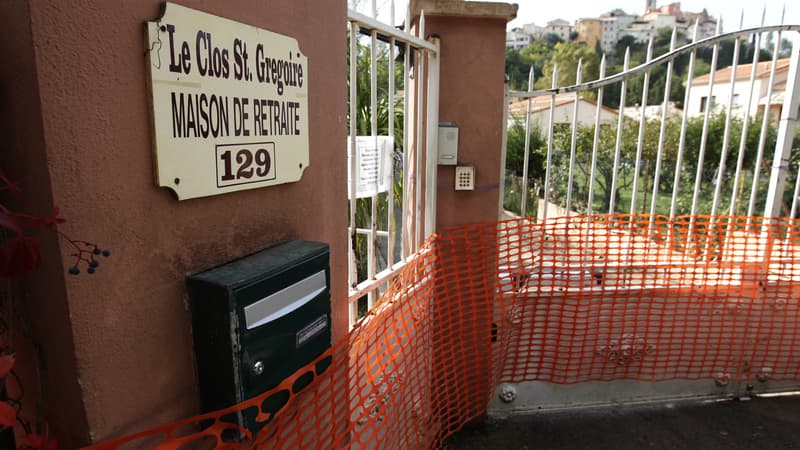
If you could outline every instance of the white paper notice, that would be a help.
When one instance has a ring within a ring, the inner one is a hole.
[[[390,180],[392,168],[392,156],[394,144],[392,136],[357,136],[356,141],[356,180],[356,198],[370,197],[386,191],[390,188]],[[351,140],[348,138],[348,192],[352,199],[352,161]]]

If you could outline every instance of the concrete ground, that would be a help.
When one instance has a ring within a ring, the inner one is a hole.
[[[449,450],[508,449],[532,450],[537,449],[560,449],[659,450],[665,449],[738,450],[800,449],[800,396],[757,398],[747,401],[734,400],[700,404],[694,403],[624,406],[553,412],[544,412],[501,420],[488,418],[485,424],[464,429],[448,440],[444,448]]]

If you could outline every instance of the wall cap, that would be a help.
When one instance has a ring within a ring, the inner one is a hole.
[[[419,16],[421,10],[424,10],[426,16],[440,16],[461,17],[494,19],[504,19],[508,22],[516,18],[519,4],[478,1],[452,0],[410,0],[411,15],[415,18]]]

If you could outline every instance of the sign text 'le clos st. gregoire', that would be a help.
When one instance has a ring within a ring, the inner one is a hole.
[[[147,60],[153,112],[156,184],[174,190],[180,200],[298,181],[309,164],[307,58],[301,53],[296,39],[167,2],[162,17],[147,24]]]

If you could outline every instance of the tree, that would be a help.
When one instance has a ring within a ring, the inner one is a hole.
[[[781,40],[781,47],[779,53],[779,58],[787,58],[791,57],[792,52],[793,48],[793,43],[789,39],[783,38]]]
[[[504,207],[509,210],[519,212],[520,202],[522,193],[522,178],[524,174],[525,136],[525,118],[515,118],[514,123],[507,129],[506,152],[506,175],[507,181],[514,180],[506,185]],[[547,143],[538,126],[531,124],[528,175],[528,192],[524,193],[531,200],[530,193],[543,183]],[[527,213],[531,212],[534,207],[533,201],[528,201]]]
[[[549,89],[552,85],[552,75],[554,66],[558,65],[558,75],[557,86],[568,86],[576,83],[577,68],[579,61],[582,61],[582,82],[595,80],[599,78],[599,69],[600,59],[593,49],[583,43],[563,42],[555,45],[553,52],[550,58],[544,65],[542,77],[536,81],[535,86],[539,89]]]
[[[543,74],[542,70],[547,61],[549,61],[553,53],[555,44],[550,44],[547,40],[538,40],[521,50],[520,54],[522,61],[526,66],[526,75],[530,66],[534,67],[534,76],[535,80],[542,78]],[[525,80],[525,89],[527,89],[527,74]]]
[[[559,43],[564,42],[564,40],[557,34],[550,32],[552,33],[547,33],[543,35],[541,39],[548,45],[551,47]]]
[[[611,188],[614,177],[614,165],[617,135],[617,123],[600,125],[596,162],[593,211],[608,211],[612,194]],[[579,126],[576,135],[576,154],[573,184],[573,210],[585,209],[588,196],[594,136],[594,126]],[[630,190],[633,179],[638,131],[638,122],[624,118],[623,123],[616,188],[614,192],[617,211],[625,210],[626,206],[620,205],[621,192]],[[563,124],[554,131],[554,145],[553,166],[551,175],[555,196],[560,199],[566,198],[569,164],[569,156],[571,148],[571,127]],[[650,144],[647,151],[648,157],[656,151]]]
[[[524,159],[525,135],[525,122],[524,118],[517,118],[507,131],[507,140],[506,169],[516,176],[523,177]],[[529,174],[529,180],[544,179],[544,165],[546,153],[546,136],[543,136],[539,127],[532,123],[530,135]]]
[[[506,48],[505,68],[505,72],[508,78],[509,88],[513,90],[527,90],[527,85],[529,70],[529,66],[524,62],[520,52],[512,48]]]
[[[661,125],[660,118],[645,122],[638,186],[633,187],[633,179],[635,174],[639,124],[637,120],[625,119],[623,123],[615,195],[616,211],[629,211],[633,188],[637,189],[635,212],[650,212]],[[716,183],[722,183],[717,213],[727,213],[730,205],[743,123],[743,119],[731,118],[729,125],[729,137],[724,170],[721,179],[718,174],[726,123],[725,114],[712,114],[709,120],[697,211],[710,212]],[[704,117],[691,118],[687,124],[678,193],[676,215],[690,214],[697,170]],[[616,123],[600,125],[596,164],[593,211],[607,211],[610,204],[617,133]],[[666,123],[657,193],[656,214],[668,214],[671,204],[681,126],[681,116],[669,116]],[[588,196],[594,133],[594,126],[579,126],[576,135],[576,154],[573,183],[572,207],[576,212],[585,209]],[[572,127],[562,124],[555,127],[551,176],[551,199],[557,203],[566,199]],[[744,171],[752,175],[761,132],[761,117],[751,120],[744,146],[743,165]],[[536,129],[532,140],[530,165],[531,181],[544,179],[546,142]],[[759,192],[765,192],[771,168],[771,156],[775,147],[777,132],[776,124],[769,122],[767,130],[764,158],[760,166]],[[517,132],[509,129],[507,168],[514,173],[521,173],[518,149],[523,146],[524,131]],[[797,166],[800,162],[800,152],[794,151],[784,194],[784,214],[791,205]],[[756,210],[761,212],[765,200],[761,194],[757,199]],[[793,149],[800,149],[800,132],[794,138]],[[749,193],[751,185],[739,185],[739,191]],[[736,213],[745,213],[747,205],[740,204]]]

